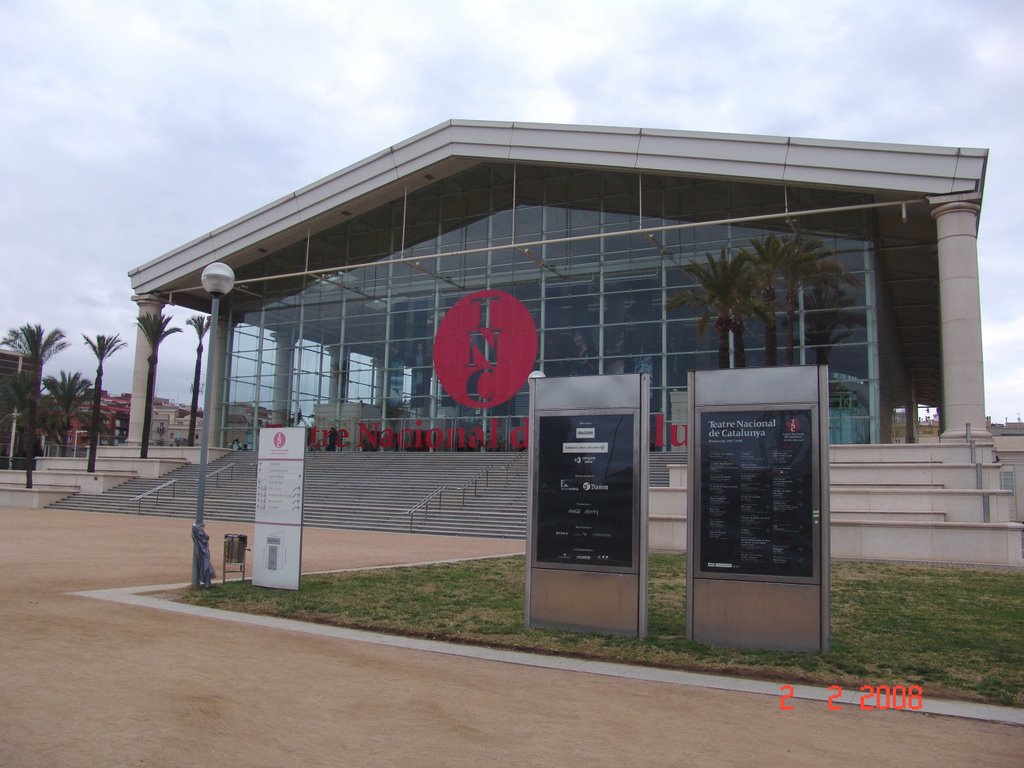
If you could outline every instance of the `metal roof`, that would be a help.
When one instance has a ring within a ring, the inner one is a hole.
[[[138,293],[192,292],[191,303],[205,303],[197,276],[207,264],[221,260],[238,269],[310,229],[314,232],[401,196],[404,190],[418,188],[482,162],[496,161],[551,164],[670,174],[754,182],[850,189],[873,193],[881,198],[937,196],[968,193],[981,198],[988,150],[975,149],[649,129],[525,123],[451,120],[421,133],[294,192],[179,247],[129,272],[133,290]]]

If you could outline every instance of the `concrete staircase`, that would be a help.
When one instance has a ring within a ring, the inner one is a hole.
[[[846,558],[939,561],[1024,565],[1024,530],[1014,493],[1000,489],[999,474],[1002,466],[994,461],[990,451],[964,443],[934,443],[906,445],[840,445],[830,447],[830,493],[831,555]],[[651,487],[649,540],[653,549],[686,551],[686,465],[675,466],[668,488]]]
[[[50,505],[49,508],[100,512],[195,519],[199,473],[197,464],[179,464],[177,468],[158,477],[134,477],[101,494],[76,494]],[[204,508],[205,515],[211,519],[244,522],[253,522],[256,478],[256,454],[251,452],[234,452],[209,463],[207,467],[207,482]]]
[[[307,455],[304,489],[304,523],[309,526],[335,528],[525,539],[527,504],[527,454],[499,453],[312,452]],[[52,508],[194,519],[198,481],[198,465],[188,464],[157,478],[133,478],[102,494],[77,494],[51,504]],[[256,453],[232,452],[209,464],[204,513],[208,519],[252,523],[255,517]],[[651,455],[650,485],[667,486],[669,481],[668,465],[685,459],[685,453]]]
[[[851,445],[830,447],[831,518],[832,552],[837,557],[939,561],[1024,565],[1024,528],[1013,492],[1000,489],[1000,464],[994,461],[990,449],[963,443],[922,443],[907,445]]]
[[[310,453],[306,463],[304,498],[304,524],[320,527],[524,539],[526,505],[525,454],[495,453],[407,453],[403,452],[337,453]]]
[[[376,453],[316,452],[307,455],[304,484],[304,523],[316,527],[510,538],[524,538],[526,514],[526,454],[492,453]],[[50,508],[195,519],[199,467],[191,463],[157,478],[134,478],[100,495],[77,494],[51,504]],[[207,519],[248,523],[254,522],[257,466],[255,453],[234,452],[208,464],[204,514]]]
[[[905,515],[911,520],[972,523],[1014,521],[1015,513],[1013,493],[999,489],[999,464],[972,461],[970,445],[949,443],[881,446],[832,446],[830,467],[832,520],[881,519],[897,519]]]
[[[1022,527],[1013,492],[999,490],[999,463],[976,461],[967,444],[920,444],[907,446],[832,446],[830,457],[832,556],[851,558],[944,561],[1024,565]],[[525,453],[310,452],[307,456],[304,489],[304,522],[315,527],[524,539],[527,507],[527,461]],[[190,463],[158,478],[135,478],[102,493],[78,493],[50,505],[54,508],[195,519],[198,467]],[[686,452],[652,453],[649,470],[649,540],[652,550],[686,551]],[[205,509],[208,519],[252,523],[254,518],[257,454],[236,450],[209,464]]]

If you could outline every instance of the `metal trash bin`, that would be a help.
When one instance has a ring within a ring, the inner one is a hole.
[[[225,534],[224,539],[223,554],[222,583],[226,583],[226,577],[229,572],[241,574],[241,579],[245,580],[246,555],[248,539],[247,534]]]

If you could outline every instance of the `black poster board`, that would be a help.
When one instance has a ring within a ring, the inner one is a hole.
[[[634,414],[600,414],[596,415],[556,415],[539,417],[539,442],[536,563],[582,565],[601,568],[634,568]]]
[[[699,570],[705,573],[810,578],[814,576],[815,511],[814,506],[814,450],[812,410],[737,410],[703,411],[700,416],[700,551]]]

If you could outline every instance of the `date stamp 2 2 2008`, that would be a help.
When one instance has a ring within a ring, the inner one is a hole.
[[[907,686],[899,685],[865,685],[859,687],[860,693],[858,704],[860,710],[920,710],[923,705],[923,689],[916,685]],[[830,711],[844,710],[844,706],[840,701],[844,693],[843,688],[837,684],[827,688],[831,693],[826,702]],[[789,701],[795,697],[795,688],[790,685],[781,685],[780,690],[779,709],[785,711],[792,711],[795,707]]]

